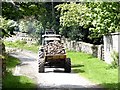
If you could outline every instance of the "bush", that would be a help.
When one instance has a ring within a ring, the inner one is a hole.
[[[111,66],[113,68],[117,68],[119,63],[118,60],[119,62],[119,53],[115,51],[113,51],[113,53],[111,55],[113,59]]]

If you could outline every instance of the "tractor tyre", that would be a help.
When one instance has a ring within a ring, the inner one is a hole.
[[[44,58],[41,58],[38,63],[38,65],[39,71],[37,72],[42,73],[44,72]]]
[[[70,73],[71,71],[71,62],[70,58],[66,58],[65,63],[65,68],[64,66],[65,72]]]
[[[39,53],[39,58],[43,58],[44,56],[44,51],[43,53],[40,49],[39,51],[38,55]]]
[[[44,59],[44,53],[43,52],[39,50],[39,54],[38,65],[38,71],[39,73],[43,73],[44,71],[44,62],[45,64]]]

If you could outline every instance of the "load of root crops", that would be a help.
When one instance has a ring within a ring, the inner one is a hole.
[[[59,41],[55,41],[53,42],[49,42],[46,46],[45,44],[45,48],[44,46],[46,54],[54,55],[57,54],[65,54],[65,50],[63,44],[58,42]]]

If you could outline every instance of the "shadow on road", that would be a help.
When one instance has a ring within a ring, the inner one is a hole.
[[[61,73],[65,73],[64,70],[61,70],[57,69],[52,72]]]
[[[46,71],[43,73],[65,73],[64,70],[54,70],[52,71]]]
[[[60,68],[52,67],[45,67],[45,73],[54,73],[52,72],[57,73],[66,73],[64,70],[64,68]],[[80,67],[84,67],[84,65],[76,64],[75,65],[71,65],[71,69],[72,69],[71,73],[82,73],[86,71],[80,69]]]
[[[44,86],[38,87],[38,90],[110,90],[112,89],[102,88],[101,88],[95,85],[85,87],[81,85],[72,85],[66,84],[64,85],[50,86]]]
[[[83,67],[85,66],[80,64],[76,64],[71,66],[73,68],[81,67]]]
[[[79,69],[72,69],[74,73],[84,73],[86,71]]]
[[[71,66],[73,72],[76,73],[81,73],[86,72],[80,68],[85,66],[80,64],[76,64]]]

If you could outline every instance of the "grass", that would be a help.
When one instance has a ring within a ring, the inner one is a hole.
[[[14,76],[13,77],[12,72],[7,72],[5,77],[3,79],[3,90],[10,89],[10,88],[13,89],[20,89],[25,90],[23,89],[28,90],[34,90],[35,89],[35,85],[32,80],[28,78],[25,76]]]
[[[87,77],[90,80],[101,85],[106,88],[111,88],[111,89],[112,90],[112,88],[116,88],[118,87],[118,68],[114,69],[109,67],[111,66],[107,64],[104,61],[100,60],[99,59],[94,57],[91,55],[80,52],[68,52],[67,54],[69,58],[70,56],[72,63],[72,67],[73,71],[83,76],[83,77]]]
[[[116,68],[111,68],[110,69],[111,65],[106,64],[104,61],[100,60],[99,59],[94,57],[91,55],[80,52],[68,51],[67,52],[67,56],[71,58],[72,66],[72,70],[76,73],[77,73],[86,78],[87,78],[93,82],[101,85],[106,88],[110,88],[110,90],[113,90],[113,88],[117,88],[118,86],[118,68],[114,69]],[[26,44],[21,45],[25,47],[21,49],[25,49],[30,50],[34,52],[38,52],[38,46],[33,45],[31,46],[30,46]],[[8,46],[13,47],[17,47],[21,48],[20,44],[16,44],[11,42],[12,43],[7,42],[7,44],[5,41],[5,45]]]
[[[14,69],[16,65],[20,63],[19,59],[15,58],[11,56],[7,56],[6,59],[6,72],[4,77],[3,78],[3,88],[2,86],[3,90],[9,89],[8,90],[11,88],[12,89],[20,89],[25,90],[23,89],[28,90],[32,90],[30,89],[34,90],[36,86],[34,83],[36,83],[34,81],[29,78],[25,76],[15,76],[12,74],[13,70]]]
[[[29,50],[34,52],[38,52],[38,50],[39,46],[35,44],[28,44],[23,41],[22,43],[21,41],[11,42],[6,41],[4,42],[5,46],[9,47],[18,48]]]
[[[18,60],[18,59],[8,55],[7,57],[6,55],[7,60],[6,61],[6,68],[8,69],[12,69],[13,68],[18,64],[20,64],[20,60]]]

